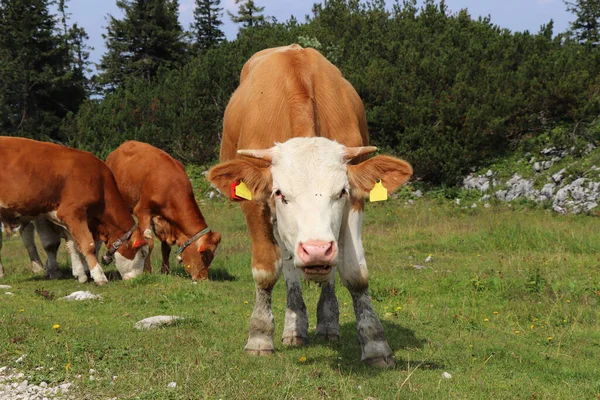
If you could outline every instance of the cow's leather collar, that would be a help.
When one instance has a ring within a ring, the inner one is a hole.
[[[192,243],[209,232],[210,232],[210,227],[206,227],[206,228],[192,236],[181,246],[179,248],[176,252],[177,256],[181,256],[182,252]]]
[[[102,265],[106,265],[110,264],[113,260],[114,253],[127,241],[128,241],[133,233],[137,227],[137,224],[134,224],[132,228],[124,234],[121,238],[114,241],[105,254],[102,258]]]

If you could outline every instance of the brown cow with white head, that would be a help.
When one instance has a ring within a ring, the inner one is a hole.
[[[365,155],[376,149],[369,146],[364,108],[358,94],[334,66],[315,50],[293,45],[258,52],[248,61],[242,70],[240,85],[232,97],[225,112],[221,162],[210,171],[209,178],[222,192],[229,193],[231,184],[242,181],[252,194],[252,200],[241,203],[252,238],[252,269],[256,287],[256,303],[251,318],[246,350],[252,354],[268,354],[273,352],[274,323],[271,308],[271,291],[282,270],[286,281],[287,305],[282,343],[289,345],[301,345],[307,342],[308,318],[301,292],[300,278],[304,278],[322,283],[321,295],[317,308],[317,336],[336,341],[339,335],[339,311],[334,289],[336,268],[353,299],[363,363],[385,367],[394,365],[393,354],[386,340],[381,322],[373,310],[368,293],[368,274],[361,238],[361,231],[364,199],[379,181],[390,192],[411,178],[412,168],[406,161],[379,155],[365,161]]]
[[[108,282],[95,253],[103,241],[108,247],[106,259],[115,259],[116,266],[124,279],[134,278],[142,273],[144,261],[148,253],[148,246],[120,194],[112,173],[104,163],[90,153],[52,144],[16,137],[0,137],[0,159],[3,165],[0,171],[0,221],[10,225],[17,225],[30,222],[40,215],[66,230],[67,246],[81,253],[87,263],[92,278],[99,286]],[[87,282],[87,275],[79,263],[80,268],[73,264],[73,275],[81,282]]]

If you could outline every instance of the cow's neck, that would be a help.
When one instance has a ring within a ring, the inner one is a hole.
[[[171,231],[178,246],[183,245],[187,240],[201,231],[208,227],[206,222],[195,201],[195,200],[187,198],[180,202],[175,209],[178,215],[163,215],[167,220],[171,221]]]
[[[99,217],[100,222],[107,238],[107,245],[121,238],[134,226],[135,222],[129,211],[125,205],[124,201],[120,198],[118,194],[111,194],[109,190],[105,194],[105,206],[103,211]]]

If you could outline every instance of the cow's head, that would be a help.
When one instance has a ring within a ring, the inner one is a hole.
[[[208,280],[209,269],[217,248],[221,240],[221,236],[219,232],[210,231],[196,240],[184,249],[180,256],[180,262],[184,265],[185,269],[191,276],[193,280]],[[177,238],[182,233],[164,218],[160,216],[154,216],[152,219],[152,225],[158,239],[165,242],[171,246],[177,243]]]
[[[326,279],[338,260],[338,241],[345,208],[351,206],[349,198],[359,205],[379,180],[388,191],[392,191],[409,179],[412,173],[412,167],[405,161],[385,156],[376,156],[357,165],[348,164],[353,158],[375,151],[375,147],[346,147],[336,142],[323,138],[294,138],[268,149],[258,150],[239,150],[238,154],[266,161],[264,168],[239,158],[213,167],[209,173],[209,179],[223,193],[229,193],[229,184],[238,181],[243,181],[252,193],[254,201],[274,201],[279,236],[287,249],[293,255],[294,265],[303,269],[306,279],[322,281]]]
[[[120,247],[115,254],[115,264],[124,281],[125,280],[132,279],[142,274],[146,257],[148,256],[149,250],[147,242],[143,237],[139,228],[136,228],[129,239],[124,243]]]
[[[181,255],[183,264],[193,280],[207,280],[210,266],[215,254],[217,248],[221,240],[221,235],[217,232],[210,231],[198,239],[189,246],[185,248]]]

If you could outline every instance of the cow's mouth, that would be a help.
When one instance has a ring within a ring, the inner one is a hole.
[[[331,265],[316,265],[312,266],[307,266],[302,268],[305,274],[308,275],[325,275],[327,274],[331,271],[332,267]]]

